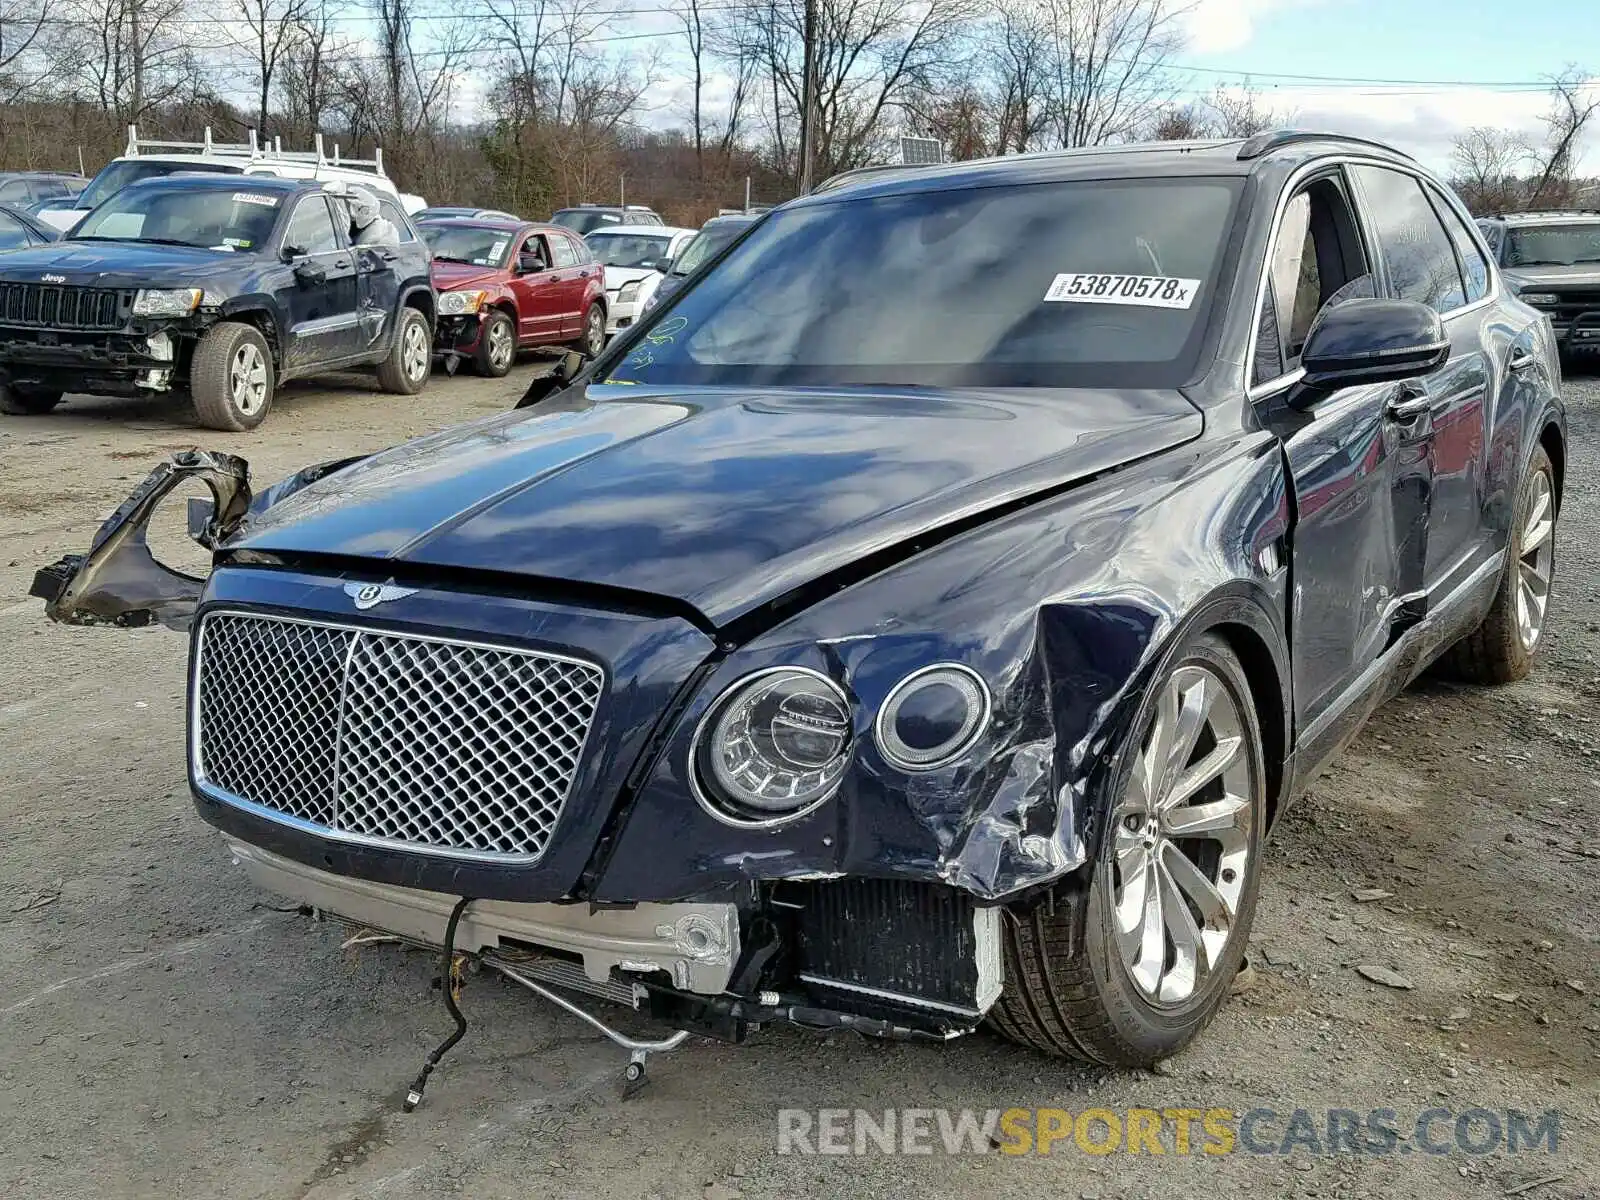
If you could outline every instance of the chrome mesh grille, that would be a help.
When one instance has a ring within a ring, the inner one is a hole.
[[[602,690],[603,672],[591,664],[544,654],[275,617],[219,612],[206,615],[199,635],[194,713],[197,781],[204,787],[337,833],[474,856],[536,857],[543,852],[572,786]]]

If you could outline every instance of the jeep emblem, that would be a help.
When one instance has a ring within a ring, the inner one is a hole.
[[[66,283],[66,277],[62,275],[49,274],[41,275],[41,281],[47,283]]]

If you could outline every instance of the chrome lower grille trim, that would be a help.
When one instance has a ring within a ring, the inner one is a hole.
[[[197,636],[190,704],[191,756],[196,786],[214,798],[330,838],[449,856],[530,863],[542,856],[572,789],[604,686],[601,667],[575,658],[511,647],[237,610],[211,610],[203,617]]]

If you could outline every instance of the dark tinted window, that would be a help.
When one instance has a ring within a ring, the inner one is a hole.
[[[657,316],[611,378],[663,383],[1068,386],[1173,386],[1193,368],[1213,296],[1226,294],[1219,272],[1240,184],[1236,179],[1152,180],[1146,179],[963,189],[813,203],[771,215],[669,311]],[[604,259],[597,234],[590,248]]]
[[[1503,262],[1509,267],[1544,265],[1567,266],[1600,262],[1600,222],[1576,223],[1510,227],[1507,232],[1508,246]]]
[[[127,159],[110,163],[98,173],[80,195],[78,208],[93,208],[130,184],[145,179],[167,176],[176,173],[242,173],[242,167],[204,163],[198,160],[194,162],[155,162],[136,159]]]
[[[8,213],[0,212],[0,251],[31,245],[32,240],[23,224]]]
[[[1368,214],[1386,261],[1393,291],[1396,297],[1423,302],[1442,314],[1465,304],[1465,294],[1453,245],[1423,191],[1420,181],[1413,176],[1377,167],[1359,166],[1352,168],[1367,202]]]
[[[320,196],[313,196],[300,201],[293,213],[283,238],[283,245],[294,247],[307,254],[316,254],[338,250],[340,246],[335,227],[327,202]]]
[[[582,235],[607,225],[615,226],[623,223],[622,217],[617,212],[598,209],[568,209],[555,212],[551,222],[573,229]]]
[[[1466,299],[1469,304],[1482,298],[1488,293],[1489,268],[1485,256],[1465,223],[1442,193],[1430,186],[1429,191],[1439,215],[1457,249],[1466,286]]]

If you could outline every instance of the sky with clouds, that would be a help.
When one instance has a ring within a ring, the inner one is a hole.
[[[1391,141],[1434,167],[1446,168],[1453,136],[1472,125],[1516,127],[1540,139],[1549,102],[1541,81],[1570,64],[1600,71],[1600,44],[1592,38],[1600,8],[1593,0],[1277,0],[1199,0],[1188,18],[1189,47],[1180,59],[1196,92],[1247,75],[1275,110],[1292,112],[1296,126],[1333,129]],[[1600,171],[1600,153],[1589,152],[1579,168]],[[1399,80],[1395,83],[1347,83],[1334,80]]]

